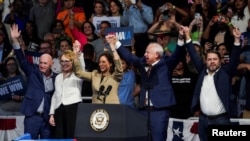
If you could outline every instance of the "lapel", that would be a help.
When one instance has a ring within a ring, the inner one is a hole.
[[[107,74],[103,79],[101,82],[101,77],[103,76],[101,76],[97,79],[100,79],[100,81],[99,81],[101,86],[101,84],[104,84],[110,79],[111,75],[112,74]]]

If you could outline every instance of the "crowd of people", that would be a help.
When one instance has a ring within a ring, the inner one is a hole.
[[[78,0],[12,0],[4,2],[0,26],[0,115],[25,115],[24,132],[31,134],[32,139],[61,138],[74,138],[74,132],[77,114],[77,107],[79,103],[106,104],[124,104],[140,112],[147,118],[150,111],[150,126],[152,141],[166,141],[169,118],[187,119],[191,117],[199,117],[198,133],[201,141],[207,141],[207,129],[210,124],[230,124],[230,118],[250,118],[250,0],[188,0],[184,1],[162,0],[155,2],[148,0],[96,0],[89,1]],[[133,27],[133,37],[130,45],[123,45],[115,35],[107,35],[105,31],[113,26],[109,20],[101,20],[98,31],[93,20],[104,17],[119,17],[119,27]],[[6,89],[10,84],[20,83],[18,90]],[[85,97],[92,97],[91,100],[82,99]],[[38,55],[38,60],[31,59]],[[109,91],[107,96],[104,91]]]

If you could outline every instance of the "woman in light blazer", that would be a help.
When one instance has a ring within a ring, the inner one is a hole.
[[[92,98],[92,103],[97,103],[102,104],[100,103],[111,104],[120,104],[119,98],[118,95],[118,87],[121,80],[123,76],[123,70],[120,58],[115,48],[115,42],[108,37],[107,35],[106,39],[110,46],[112,51],[112,55],[110,52],[105,52],[100,55],[98,59],[98,69],[91,72],[87,72],[80,69],[80,65],[78,59],[76,59],[74,63],[76,77],[77,76],[87,81],[91,81],[92,83],[92,89],[93,93]]]
[[[74,74],[73,67],[73,63],[75,58],[80,58],[82,63],[80,64],[81,68],[85,66],[82,53],[80,54],[79,55],[80,49],[80,43],[77,41],[74,42],[73,49],[75,51],[69,50],[65,50],[60,57],[60,65],[61,63],[62,72],[57,75],[55,81],[55,89],[54,93],[52,97],[50,111],[50,117],[49,122],[51,126],[55,126],[54,134],[53,137],[59,139],[63,139],[74,138],[74,133],[76,120],[77,110],[78,104],[83,101],[82,100],[81,96],[82,84],[83,80],[78,77]]]

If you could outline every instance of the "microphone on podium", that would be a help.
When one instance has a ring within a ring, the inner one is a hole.
[[[99,96],[103,95],[103,92],[105,88],[102,84],[99,89],[97,99],[101,101],[103,100],[99,98],[101,97]]]
[[[110,91],[112,90],[112,86],[110,85],[109,85],[104,93],[103,103],[105,104],[106,98],[108,94],[109,96]]]

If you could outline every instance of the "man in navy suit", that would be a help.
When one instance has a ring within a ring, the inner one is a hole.
[[[237,67],[239,63],[241,48],[240,42],[240,38],[241,34],[238,28],[233,29],[234,41],[234,46],[233,44],[230,60],[228,64],[222,65],[222,59],[218,51],[210,50],[208,51],[205,57],[205,65],[203,59],[199,56],[197,54],[192,44],[188,44],[191,42],[190,34],[189,30],[186,34],[187,43],[186,46],[190,55],[191,59],[193,62],[199,74],[192,102],[191,109],[198,117],[199,114],[199,121],[198,130],[199,136],[201,141],[208,141],[207,130],[209,125],[223,125],[230,124],[229,106],[230,102],[230,96],[232,92],[232,78],[236,71],[237,71]]]
[[[123,47],[119,41],[116,41],[116,46],[118,52],[121,56],[123,58],[128,62],[132,63],[140,72],[141,78],[141,87],[139,99],[139,108],[142,113],[149,119],[149,137],[152,136],[152,141],[166,141],[168,124],[170,112],[169,107],[176,104],[175,98],[173,90],[171,83],[171,76],[174,69],[179,62],[185,50],[183,39],[178,39],[177,47],[173,53],[170,57],[164,55],[164,51],[162,46],[157,43],[150,43],[147,47],[145,52],[144,57],[140,58],[133,55],[124,47]],[[179,35],[183,35],[184,32],[182,27],[179,31]],[[116,40],[116,38],[109,35],[105,38],[113,38]],[[150,73],[146,72],[150,69]]]
[[[51,101],[52,95],[54,91],[54,82],[56,74],[52,73],[51,67],[53,63],[52,57],[48,54],[44,54],[40,56],[39,61],[39,65],[31,64],[27,61],[18,41],[20,35],[20,31],[18,31],[18,27],[15,23],[11,28],[11,35],[13,42],[13,46],[15,54],[23,71],[24,71],[28,79],[28,85],[27,90],[25,94],[21,108],[21,112],[25,115],[24,124],[24,132],[31,134],[32,139],[36,139],[40,138],[43,139],[47,139],[51,137],[50,134],[49,116],[49,112]]]

